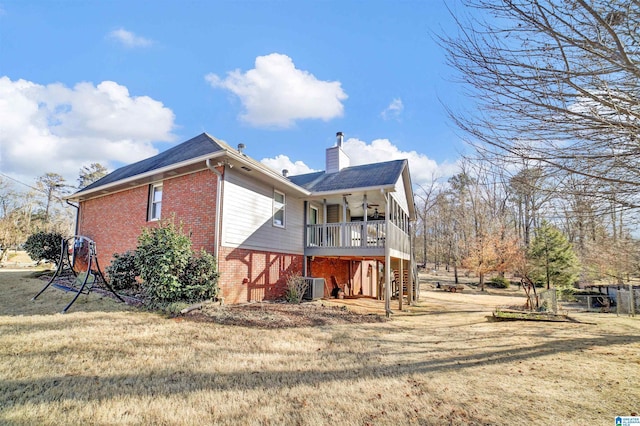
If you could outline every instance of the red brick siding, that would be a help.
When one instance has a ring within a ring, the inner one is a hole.
[[[330,297],[334,284],[332,280],[332,276],[334,277],[339,287],[344,290],[348,281],[349,283],[349,260],[345,260],[330,258],[321,258],[317,257],[309,263],[309,268],[308,272],[310,276],[317,278],[325,278],[325,297]]]
[[[135,249],[138,237],[144,227],[157,225],[157,221],[147,222],[149,186],[146,185],[80,203],[79,229],[77,233],[90,237],[95,241],[100,264],[104,269],[111,261],[113,254]],[[163,195],[161,215],[163,219],[170,218],[175,215],[176,223],[183,222],[183,231],[192,237],[194,251],[203,248],[213,253],[215,237],[216,175],[207,169],[187,175],[163,180]]]
[[[378,277],[375,261],[354,261],[350,267],[351,260],[341,259],[317,257],[309,263],[309,275],[318,278],[324,278],[326,283],[325,290],[325,297],[330,297],[334,284],[331,276],[335,277],[338,286],[344,291],[346,295],[357,295],[361,294],[375,297]],[[371,291],[369,284],[369,279],[372,280],[373,291]],[[369,272],[368,266],[371,265],[371,271]],[[371,272],[371,277],[367,276]],[[363,282],[365,286],[363,289]]]
[[[136,248],[137,238],[143,228],[147,223],[147,209],[148,187],[144,186],[86,201],[80,203],[80,211],[78,227],[78,234],[87,236],[95,241],[99,262],[102,268],[106,267],[110,262],[114,253],[119,253]]]
[[[286,287],[286,277],[291,273],[301,273],[303,256],[296,254],[289,254],[224,247],[220,247],[218,264],[220,275],[219,282],[222,296],[226,303],[237,303],[261,300],[273,300],[284,296]]]
[[[80,206],[79,234],[87,236],[96,241],[100,265],[104,268],[111,262],[113,254],[136,248],[138,237],[144,227],[154,226],[159,222],[147,222],[149,185],[82,202]],[[294,272],[301,272],[303,256],[299,255],[221,247],[218,257],[218,267],[221,274],[219,284],[226,303],[238,303],[256,300],[275,299],[284,296],[287,274]],[[209,169],[184,176],[163,180],[162,219],[170,218],[175,215],[176,223],[183,222],[183,232],[190,235],[194,250],[204,249],[214,253],[216,212],[216,176]]]
[[[176,222],[183,222],[183,231],[190,236],[193,244],[193,249],[198,251],[203,248],[213,254],[215,241],[216,205],[217,178],[215,174],[209,170],[205,170],[176,178],[165,180],[163,184],[162,218],[168,218],[175,214]]]

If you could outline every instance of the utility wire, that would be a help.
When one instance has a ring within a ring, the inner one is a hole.
[[[46,194],[46,191],[43,190],[30,185],[16,179],[1,172],[0,171],[0,175],[20,184],[32,189]]]

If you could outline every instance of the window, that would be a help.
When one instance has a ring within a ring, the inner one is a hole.
[[[309,224],[316,225],[314,224],[318,224],[318,219],[319,215],[318,208],[311,206],[310,209],[310,213]]]
[[[285,194],[278,191],[274,190],[273,197],[273,225],[279,227],[285,227]]]
[[[316,226],[308,227],[308,244],[312,246],[318,246],[320,241],[320,235],[321,229]],[[312,206],[310,207],[309,224],[312,225],[317,225],[318,223],[319,213],[318,208]]]
[[[153,221],[161,219],[162,194],[163,187],[162,184],[155,184],[150,187],[148,219],[149,221]]]

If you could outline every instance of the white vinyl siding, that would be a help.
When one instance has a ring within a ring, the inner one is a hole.
[[[395,185],[395,192],[392,192],[391,195],[400,206],[404,212],[408,214],[409,210],[408,206],[407,195],[405,191],[404,180],[403,175],[401,175]]]
[[[272,186],[255,180],[253,176],[227,169],[225,173],[222,226],[222,244],[228,247],[233,247],[289,253],[303,253],[303,214],[304,206],[303,201],[286,194],[286,228],[277,227],[273,225],[274,190]]]

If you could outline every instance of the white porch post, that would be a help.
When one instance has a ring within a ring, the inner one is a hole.
[[[413,249],[414,245],[413,235],[411,221],[407,217],[408,223],[409,247],[409,304],[412,305],[418,301],[419,295],[419,277],[413,273],[417,272],[415,268],[414,255]],[[415,290],[414,288],[414,279],[416,284]]]
[[[404,259],[400,257],[399,262],[399,273],[398,294],[398,306],[400,311],[404,310],[403,309],[403,298],[404,276]]]
[[[328,240],[327,219],[327,200],[323,198],[323,219],[322,224],[323,222],[322,241],[322,245],[326,247],[328,246]]]
[[[343,247],[351,246],[351,244],[349,240],[350,238],[348,234],[346,226],[347,220],[347,208],[348,204],[347,201],[346,196],[343,196],[343,203],[342,207],[343,207],[341,236],[342,240],[340,246]]]
[[[388,231],[385,245],[385,308],[386,316],[389,317],[392,312],[390,308],[391,290],[391,264],[390,245],[388,236]],[[384,193],[386,205],[386,210],[388,213],[390,206],[390,198],[388,193]],[[389,230],[389,215],[385,215],[385,224],[387,231]],[[365,212],[365,218],[366,216],[366,210]]]
[[[363,199],[363,225],[361,231],[361,246],[363,247],[367,245],[367,240],[366,242],[367,234],[366,236],[367,226],[367,217],[368,205],[367,196],[368,195],[364,194]]]

